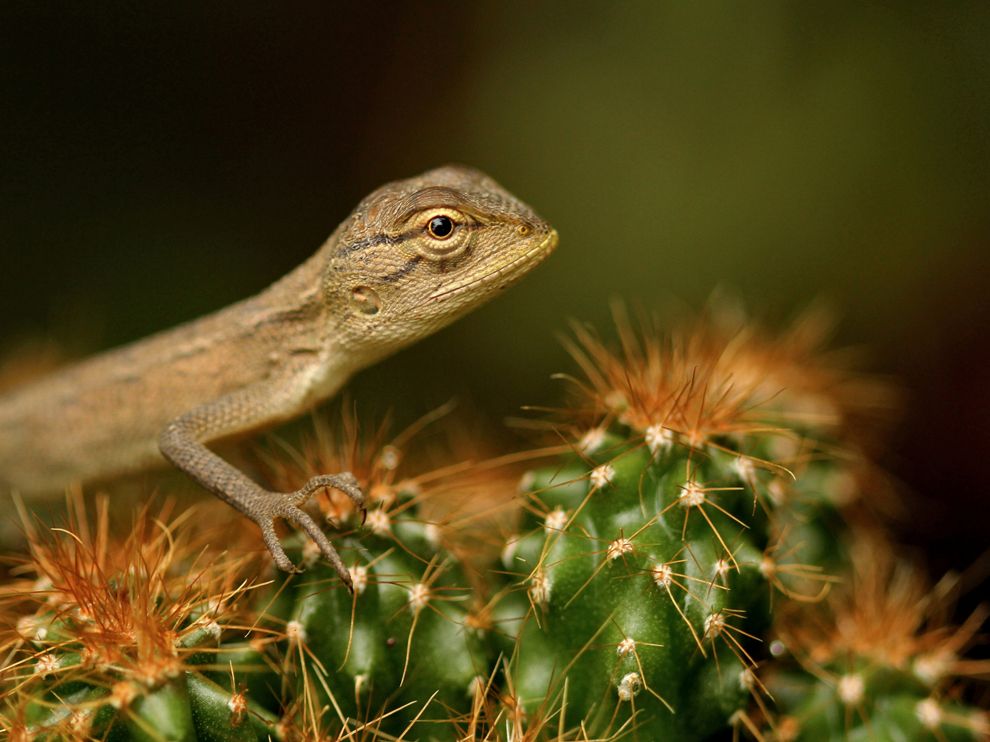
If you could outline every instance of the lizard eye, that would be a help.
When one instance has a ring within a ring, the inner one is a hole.
[[[454,232],[456,226],[452,219],[445,215],[438,215],[431,218],[427,225],[427,231],[432,238],[442,240],[448,239]]]
[[[471,218],[454,208],[434,207],[428,211],[420,213],[417,218],[422,237],[415,241],[415,249],[425,258],[432,261],[442,261],[454,259],[463,254],[469,247],[471,240]]]

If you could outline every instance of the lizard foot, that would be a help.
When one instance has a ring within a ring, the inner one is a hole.
[[[348,472],[337,475],[323,475],[312,478],[297,491],[289,493],[265,492],[257,507],[255,520],[261,527],[263,538],[279,569],[294,573],[303,571],[294,565],[285,552],[274,528],[274,519],[282,518],[303,529],[316,544],[324,558],[332,565],[346,587],[353,593],[351,576],[336,550],[324,532],[311,516],[300,508],[315,492],[325,488],[336,488],[352,499],[365,515],[364,497],[354,476]]]

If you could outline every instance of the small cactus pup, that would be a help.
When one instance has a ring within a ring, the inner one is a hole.
[[[646,739],[701,739],[725,727],[748,706],[750,694],[766,692],[754,671],[770,621],[770,609],[783,602],[820,600],[832,581],[819,564],[801,560],[786,534],[794,532],[795,518],[784,511],[799,504],[820,513],[833,507],[822,486],[840,466],[824,446],[840,431],[844,409],[837,401],[847,379],[815,354],[812,336],[802,325],[776,339],[745,323],[709,318],[675,333],[663,333],[647,320],[635,327],[618,309],[619,350],[613,350],[582,326],[569,347],[581,370],[573,404],[562,411],[570,452],[553,464],[531,472],[522,482],[525,514],[518,532],[507,540],[502,564],[513,587],[496,609],[495,623],[505,631],[505,714],[523,729]]]
[[[67,527],[47,529],[35,524],[22,512],[31,554],[14,560],[13,577],[0,588],[0,638],[5,662],[0,673],[0,724],[12,740],[215,740],[220,741],[267,740],[273,735],[276,719],[246,694],[238,674],[248,671],[226,656],[220,646],[222,635],[243,625],[239,607],[251,586],[242,580],[246,560],[218,552],[195,526],[193,510],[176,517],[167,504],[154,516],[147,507],[135,516],[131,530],[121,539],[110,528],[108,499],[99,499],[95,519],[87,519],[80,494],[70,499]]]
[[[418,450],[409,431],[387,440],[384,427],[364,436],[351,417],[339,431],[319,425],[317,435],[292,467],[273,465],[271,475],[277,486],[290,486],[320,470],[352,470],[368,497],[364,527],[350,500],[329,492],[319,503],[325,516],[339,526],[352,528],[334,541],[352,576],[353,594],[346,589],[330,566],[321,562],[317,551],[304,547],[293,555],[306,568],[302,574],[275,577],[275,583],[258,602],[257,625],[280,636],[279,641],[252,640],[241,646],[245,654],[274,669],[265,682],[275,689],[285,735],[317,737],[456,739],[470,719],[472,709],[486,693],[492,659],[484,629],[475,614],[478,578],[471,566],[470,548],[455,540],[446,522],[453,514],[442,515],[433,495],[462,487],[467,479],[450,476],[450,465],[408,476],[429,458]]]
[[[948,575],[933,587],[915,566],[897,558],[893,545],[877,535],[858,533],[850,551],[850,573],[824,604],[809,606],[788,605],[777,617],[772,659],[762,673],[776,703],[763,709],[764,731],[753,720],[746,723],[757,739],[798,740],[926,740],[984,740],[990,737],[990,719],[985,711],[973,707],[965,682],[990,675],[990,660],[967,659],[966,653],[984,624],[989,612],[981,606],[960,626],[951,626],[950,617],[962,583],[959,575]]]

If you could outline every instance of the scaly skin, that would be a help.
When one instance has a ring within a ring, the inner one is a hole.
[[[257,523],[280,569],[294,570],[274,531],[274,519],[282,517],[304,528],[349,586],[350,578],[330,541],[300,506],[312,493],[326,487],[338,488],[360,504],[363,496],[350,473],[318,476],[293,493],[268,492],[208,449],[205,444],[232,435],[262,429],[290,419],[337,392],[353,373],[438,330],[510,286],[537,265],[557,246],[557,233],[528,207],[478,171],[449,165],[381,187],[365,198],[311,259],[260,294],[208,316],[94,358],[0,398],[0,486],[24,492],[51,490],[73,481],[101,478],[152,467],[166,459]]]

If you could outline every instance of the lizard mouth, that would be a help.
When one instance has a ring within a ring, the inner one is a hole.
[[[499,288],[505,288],[527,272],[541,263],[556,249],[559,239],[557,231],[552,228],[545,238],[535,246],[503,265],[479,276],[472,277],[464,281],[431,294],[423,303],[444,300],[460,294],[472,287],[482,283],[491,283],[498,280]]]

